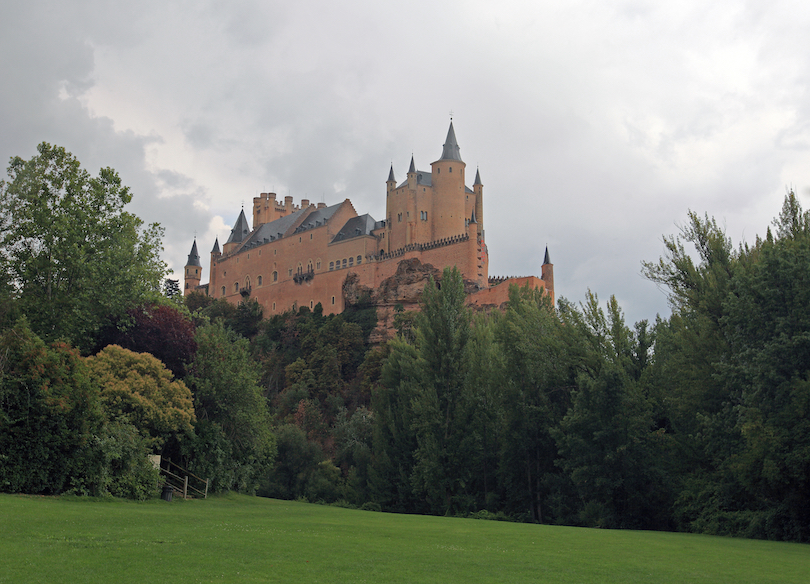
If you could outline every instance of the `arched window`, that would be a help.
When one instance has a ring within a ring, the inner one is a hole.
[[[312,272],[313,270],[313,264],[311,260],[308,260],[307,269],[308,272]]]
[[[319,270],[321,269],[321,261],[319,258],[316,263],[316,269]]]
[[[278,280],[278,272],[273,270],[272,277],[273,282],[277,282]]]
[[[227,287],[223,286],[221,288],[221,296],[225,297],[224,296],[226,295],[226,288]]]
[[[356,262],[358,265],[361,264],[362,260],[362,256],[360,255],[358,255],[356,259]]]
[[[345,268],[347,267],[347,259],[344,258],[342,261],[342,267]]]
[[[258,286],[261,286],[262,284],[262,275],[258,276],[257,282]]]
[[[186,287],[184,288],[189,289],[189,285],[186,281],[185,286]]]
[[[334,262],[330,262],[329,265],[329,269],[331,272],[334,268]]]
[[[348,260],[348,263],[349,267],[352,267],[354,262],[354,258],[352,257],[351,256]]]
[[[240,283],[236,282],[234,284],[234,292],[239,292],[239,284]]]
[[[251,288],[251,284],[250,277],[246,275],[244,288],[248,290],[252,289]]]

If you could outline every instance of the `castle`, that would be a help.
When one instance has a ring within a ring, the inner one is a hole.
[[[392,281],[407,266],[428,266],[435,274],[447,266],[457,266],[463,276],[469,304],[481,308],[504,305],[510,283],[542,289],[554,299],[553,268],[546,249],[540,278],[490,278],[484,227],[483,185],[477,169],[471,189],[465,183],[466,165],[462,160],[451,120],[440,158],[431,164],[431,171],[417,170],[412,156],[406,179],[397,185],[392,165],[386,183],[386,218],[378,222],[368,214],[358,215],[349,199],[331,206],[303,199],[300,205],[294,205],[292,197],[277,202],[275,193],[263,193],[252,200],[253,229],[242,210],[227,240],[220,250],[218,238],[211,251],[209,284],[201,286],[202,267],[195,239],[185,267],[185,295],[197,291],[238,304],[243,297],[255,298],[263,307],[266,316],[305,306],[313,309],[320,302],[325,314],[342,312],[350,301],[350,288],[372,291],[385,287],[390,291]],[[377,298],[376,305],[399,303],[405,299],[389,293],[385,299]]]

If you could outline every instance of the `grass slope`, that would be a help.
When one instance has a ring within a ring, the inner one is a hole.
[[[200,501],[151,501],[147,503],[0,495],[0,582],[166,583],[205,582],[334,582],[481,583],[485,582],[624,583],[806,583],[810,574],[810,546],[673,533],[614,531],[504,523],[465,519],[385,514],[233,495]]]

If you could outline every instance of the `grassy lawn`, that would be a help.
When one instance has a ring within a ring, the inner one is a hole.
[[[810,546],[671,533],[615,531],[503,523],[477,520],[386,514],[232,495],[200,501],[152,501],[145,503],[0,495],[0,582],[140,583],[233,582],[338,582],[479,583],[483,582],[616,583],[773,583],[810,581]]]

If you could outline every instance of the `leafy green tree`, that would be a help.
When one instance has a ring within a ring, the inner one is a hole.
[[[131,423],[146,437],[150,438],[154,449],[158,452],[169,439],[180,439],[193,433],[194,411],[191,392],[181,380],[174,380],[171,372],[155,357],[147,353],[137,353],[111,344],[94,356],[86,358],[91,379],[101,388],[101,400],[109,420]]]
[[[197,420],[197,441],[186,450],[190,468],[196,474],[214,479],[213,487],[214,491],[233,490],[253,492],[272,463],[275,455],[275,440],[270,428],[270,416],[266,401],[258,385],[259,369],[251,357],[248,341],[223,325],[219,320],[198,329],[196,339],[198,348],[191,374],[186,379],[193,391]]]
[[[471,313],[465,305],[464,283],[458,268],[444,270],[440,289],[431,278],[424,290],[421,311],[417,318],[416,341],[419,375],[412,404],[414,428],[417,442],[412,480],[415,491],[425,497],[433,512],[449,514],[467,511],[472,504],[470,489],[472,474],[470,461],[476,454],[478,445],[475,435],[469,431],[475,405],[467,386],[468,345],[471,335]]]
[[[91,177],[75,157],[62,148],[43,143],[38,146],[38,154],[28,161],[15,156],[8,167],[9,182],[0,182],[0,266],[14,288],[22,312],[28,317],[32,330],[46,341],[62,338],[85,351],[92,347],[97,333],[108,317],[122,317],[129,307],[159,294],[166,267],[160,258],[162,230],[156,223],[143,230],[141,220],[123,209],[133,196],[112,168],[102,168],[97,177]]]
[[[47,346],[32,332],[24,318],[0,335],[0,456],[0,489],[6,492],[57,494],[72,489],[100,494],[101,484],[100,467],[94,443],[95,436],[102,433],[103,419],[97,387],[91,383],[85,363],[74,349],[61,342]]]
[[[413,421],[414,417],[412,406],[422,374],[418,363],[419,354],[416,347],[399,338],[389,342],[390,352],[382,367],[380,384],[374,387],[372,395],[372,409],[375,417],[372,462],[369,481],[373,500],[388,510],[403,512],[426,512],[423,501],[415,496],[410,482],[415,463],[414,456],[417,444]]]
[[[552,519],[550,512],[543,509],[548,506],[557,482],[554,477],[560,472],[555,465],[557,449],[552,433],[569,407],[574,374],[573,363],[575,352],[571,345],[576,327],[564,327],[547,298],[533,290],[514,287],[510,290],[509,303],[505,314],[496,323],[495,334],[503,355],[500,396],[502,412],[498,482],[505,511],[514,516],[527,516],[532,522],[546,522]]]
[[[748,507],[753,512],[752,521],[762,525],[749,527],[755,536],[803,541],[810,541],[810,422],[807,415],[810,404],[810,287],[807,282],[810,271],[810,213],[804,213],[792,192],[786,197],[780,217],[775,222],[776,238],[770,236],[744,255],[731,283],[731,291],[724,305],[725,314],[721,322],[730,347],[731,358],[720,371],[721,378],[729,385],[740,388],[737,425],[741,439],[741,447],[723,466],[744,486],[749,500]]]

